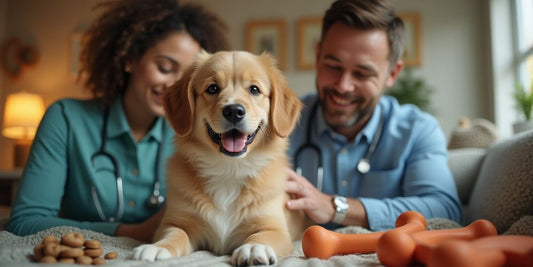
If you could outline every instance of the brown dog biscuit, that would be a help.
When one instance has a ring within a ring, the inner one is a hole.
[[[92,265],[102,265],[106,263],[106,260],[103,258],[99,258],[99,257],[97,258],[93,258]]]
[[[84,240],[83,246],[89,249],[97,249],[101,248],[101,242],[97,240],[86,240],[85,242]]]
[[[71,249],[71,247],[69,246],[64,245],[60,245],[61,249],[61,252],[63,252],[63,251]]]
[[[94,249],[85,249],[84,251],[84,255],[94,258],[99,257],[104,254],[102,253],[104,252],[102,248],[96,248]]]
[[[114,259],[118,257],[118,252],[112,251],[114,252],[110,252],[105,255],[104,258],[108,260]]]
[[[43,244],[50,243],[59,243],[59,241],[56,236],[50,235],[45,237],[44,237],[42,241]]]
[[[39,262],[43,257],[44,256],[43,253],[44,243],[43,245],[42,243],[36,246],[35,246],[33,250],[34,256],[35,261]]]
[[[74,258],[60,258],[58,261],[58,263],[71,264],[77,263],[76,262]]]
[[[62,252],[61,250],[60,257],[63,258],[76,258],[84,255],[84,253],[83,249],[79,248],[71,248],[63,247]]]
[[[71,232],[66,234],[61,237],[61,244],[76,248],[82,246],[84,242],[84,240],[83,236],[79,233],[73,232]]]
[[[77,264],[86,265],[91,265],[93,261],[93,259],[92,258],[88,256],[83,255],[81,256],[80,256],[76,258],[76,262]]]
[[[51,256],[45,256],[41,258],[39,262],[42,263],[50,264],[51,263],[56,263],[57,261],[57,259],[55,257]]]
[[[48,243],[44,243],[43,254],[43,255],[48,256],[58,257],[61,252],[61,245],[58,243],[50,242],[46,242]]]

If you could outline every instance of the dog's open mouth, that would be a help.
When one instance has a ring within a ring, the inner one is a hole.
[[[226,155],[234,157],[239,156],[243,154],[247,151],[247,146],[253,142],[257,134],[261,127],[262,122],[252,134],[248,135],[234,128],[230,130],[223,133],[218,133],[213,130],[209,124],[210,123],[205,122],[208,133],[213,142],[219,145],[220,151]]]

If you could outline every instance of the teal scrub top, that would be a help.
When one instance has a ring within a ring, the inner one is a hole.
[[[104,106],[99,99],[85,100],[65,99],[57,101],[48,108],[38,128],[23,174],[8,226],[9,231],[18,235],[27,235],[56,226],[65,225],[96,231],[113,236],[119,223],[136,223],[146,220],[159,209],[147,206],[148,197],[152,196],[158,149],[161,145],[161,194],[166,196],[166,161],[174,151],[173,140],[175,135],[168,122],[161,118],[157,119],[147,135],[137,143],[133,137],[125,115],[120,96],[110,107],[106,139],[106,151],[116,159],[123,182],[124,209],[122,218],[116,222],[102,221],[95,204],[95,198],[91,192],[93,187],[99,203],[106,218],[115,217],[118,210],[117,184],[113,166],[108,157],[96,156],[93,163],[93,155],[100,150],[102,143],[102,130],[104,118]]]

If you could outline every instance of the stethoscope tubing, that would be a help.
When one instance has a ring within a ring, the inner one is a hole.
[[[122,218],[124,211],[124,197],[123,180],[119,170],[119,165],[116,158],[106,150],[107,136],[107,124],[109,116],[109,107],[104,110],[102,131],[101,132],[101,136],[102,142],[99,150],[91,156],[91,161],[94,167],[95,163],[95,158],[98,156],[106,156],[112,163],[116,180],[117,190],[117,197],[118,209],[116,215],[113,217],[106,217],[104,213],[98,197],[98,194],[94,185],[91,186],[91,195],[98,214],[101,220],[111,222],[118,221]],[[155,174],[152,195],[148,198],[148,203],[150,206],[157,207],[164,203],[165,199],[160,193],[160,182],[161,176],[160,174],[161,164],[162,144],[159,144],[156,159]],[[164,142],[165,136],[165,125],[163,121],[161,138],[161,142]]]
[[[318,157],[317,176],[317,189],[322,192],[323,186],[323,169],[322,154],[320,148],[311,141],[312,127],[312,122],[316,115],[318,109],[319,103],[317,99],[311,109],[307,124],[305,143],[300,146],[295,152],[293,161],[296,171],[299,175],[302,175],[302,169],[298,163],[300,156],[304,150],[310,149],[314,151]],[[380,140],[382,135],[385,122],[385,117],[384,112],[382,109],[380,121],[378,128],[370,146],[363,158],[362,157],[356,165],[357,172],[363,175],[369,172],[371,168],[370,160]]]

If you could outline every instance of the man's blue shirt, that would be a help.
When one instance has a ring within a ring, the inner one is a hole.
[[[415,105],[401,105],[392,97],[382,96],[368,123],[357,135],[354,140],[350,141],[330,128],[325,121],[319,105],[315,114],[311,114],[312,107],[317,103],[316,93],[303,97],[304,107],[300,121],[291,135],[289,155],[294,159],[296,151],[310,139],[311,143],[318,146],[322,158],[323,172],[322,192],[360,199],[365,208],[371,230],[381,230],[394,228],[396,218],[402,213],[408,210],[414,210],[421,213],[427,218],[437,217],[450,219],[459,222],[461,215],[461,207],[453,177],[447,165],[446,139],[436,119],[430,115],[421,111]],[[310,149],[306,149],[299,153],[298,167],[302,168],[303,175],[317,187],[318,154]],[[383,121],[382,133],[374,152],[370,156],[371,170],[364,175],[355,169],[359,161],[364,158],[380,126],[380,121]],[[308,122],[312,122],[310,134],[308,130]]]

